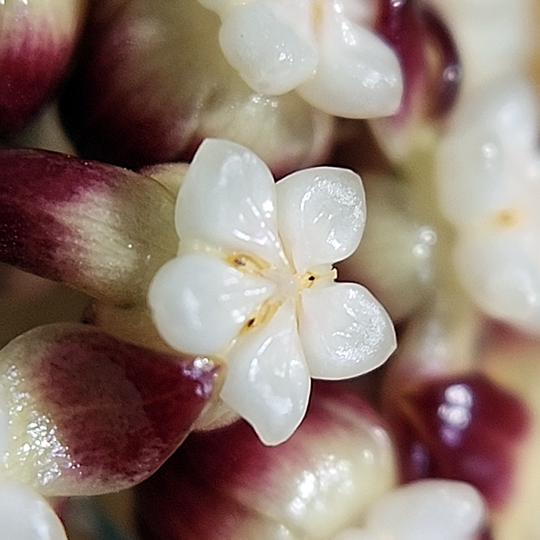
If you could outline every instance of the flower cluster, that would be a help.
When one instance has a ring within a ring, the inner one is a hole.
[[[540,495],[538,369],[540,321],[540,226],[535,212],[538,190],[537,57],[530,0],[0,0],[0,455],[0,536],[15,540],[104,539],[110,534],[93,526],[109,521],[102,509],[72,503],[72,497],[129,492],[129,504],[119,536],[135,540],[525,540],[540,538],[536,501]],[[76,515],[81,507],[99,516]]]

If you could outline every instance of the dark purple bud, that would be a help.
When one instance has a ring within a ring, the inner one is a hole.
[[[504,504],[512,493],[516,464],[515,454],[528,432],[530,423],[529,412],[521,401],[483,375],[472,374],[441,379],[433,379],[413,384],[410,389],[396,396],[389,408],[387,416],[393,426],[401,464],[402,480],[409,481],[424,478],[443,478],[468,482],[479,490],[493,509]]]
[[[424,115],[438,118],[447,113],[455,103],[461,79],[461,72],[458,52],[450,32],[437,13],[422,4],[421,0],[381,0],[380,9],[376,27],[378,31],[394,49],[400,61],[404,77],[404,93],[400,110],[397,114],[397,120],[405,120],[419,108],[424,108]]]

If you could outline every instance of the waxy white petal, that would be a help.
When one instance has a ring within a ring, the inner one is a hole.
[[[10,540],[68,540],[60,520],[46,500],[31,488],[17,481],[2,479],[0,483],[0,535],[3,539]]]
[[[485,312],[495,318],[504,320],[529,332],[540,333],[540,233],[539,229],[527,231],[520,228],[512,232],[501,233],[497,235],[472,235],[461,239],[456,252],[456,265],[462,282],[470,294]]]
[[[260,328],[247,331],[237,342],[228,356],[228,374],[221,393],[222,399],[252,425],[263,442],[268,445],[277,445],[289,438],[294,432],[305,415],[310,391],[310,378],[297,329],[294,301],[290,300],[281,306],[269,321]]]
[[[487,213],[498,211],[520,199],[525,206],[533,188],[536,197],[540,195],[540,160],[537,147],[537,106],[533,91],[526,81],[511,79],[497,82],[469,96],[463,104],[450,129],[440,144],[437,160],[441,205],[447,216],[457,224],[467,225],[476,221]]]
[[[359,176],[349,170],[330,167],[317,167],[296,172],[279,181],[276,186],[277,194],[279,232],[288,256],[298,273],[302,273],[321,264],[330,264],[345,259],[353,253],[358,246],[365,226],[366,215],[364,190]]]
[[[373,506],[368,513],[366,521],[366,529],[377,534],[376,538],[398,540],[473,540],[481,527],[484,515],[483,501],[477,491],[468,484],[446,480],[425,480],[397,488],[388,494]]]
[[[206,244],[229,253],[237,252],[254,254],[271,263],[279,265],[285,264],[285,259],[277,233],[274,180],[268,168],[261,159],[248,149],[233,142],[216,139],[206,139],[199,148],[187,172],[178,196],[175,217],[177,230],[183,251]]]
[[[244,81],[254,90],[263,94],[276,95],[283,94],[292,90],[308,77],[314,73],[319,58],[313,40],[309,40],[299,34],[294,27],[294,18],[288,20],[279,17],[279,10],[273,9],[272,2],[252,1],[233,9],[224,17],[219,36],[222,50],[232,67],[236,69]]]
[[[358,284],[348,283],[333,283],[327,286],[317,286],[306,289],[301,293],[300,326],[300,334],[311,376],[315,378],[336,379],[351,377],[371,371],[385,362],[396,347],[396,339],[392,322],[384,309],[368,290]]]
[[[192,252],[180,256],[166,263],[155,276],[149,291],[149,304],[153,312],[155,323],[164,340],[174,348],[185,353],[208,355],[216,354],[223,350],[236,336],[246,321],[256,310],[274,291],[275,285],[268,280],[243,273],[214,256],[201,252]]]
[[[352,23],[343,12],[339,2],[325,2],[323,6],[322,24],[317,32],[319,36],[319,61],[316,74],[298,87],[297,91],[308,103],[332,115],[354,118],[366,118],[387,116],[395,113],[400,105],[403,88],[403,83],[399,61],[393,50],[380,38],[365,27]]]

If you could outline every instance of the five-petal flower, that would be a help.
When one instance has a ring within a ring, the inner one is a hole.
[[[308,169],[291,174],[275,184],[269,169],[253,152],[237,144],[211,138],[203,143],[194,158],[180,189],[176,209],[176,228],[181,241],[179,255],[159,269],[150,287],[149,300],[157,328],[167,343],[177,350],[189,353],[222,356],[228,363],[228,374],[220,395],[226,404],[251,423],[264,442],[273,445],[286,440],[301,422],[307,407],[310,390],[310,378],[337,379],[356,376],[380,366],[395,349],[395,335],[391,321],[382,307],[367,290],[358,284],[333,282],[337,274],[330,265],[349,256],[358,247],[365,223],[365,199],[360,177],[348,170],[326,167]]]

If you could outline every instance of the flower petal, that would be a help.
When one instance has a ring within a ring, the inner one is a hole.
[[[227,377],[221,393],[222,399],[252,425],[263,442],[268,445],[276,445],[285,441],[293,434],[305,415],[310,391],[310,379],[297,330],[294,303],[290,301],[280,307],[269,322],[259,329],[248,332],[238,340],[228,356],[229,366]]]
[[[284,263],[284,257],[277,233],[277,222],[275,206],[275,188],[272,174],[262,160],[247,148],[232,142],[216,139],[207,139],[200,146],[188,170],[180,190],[176,208],[176,227],[181,240],[181,248],[185,250],[201,242],[225,251],[252,253],[271,263],[280,265]]]
[[[275,286],[271,281],[244,273],[218,258],[206,253],[191,252],[171,260],[161,268],[154,278],[149,291],[149,303],[154,315],[155,324],[163,338],[174,348],[180,351],[193,354],[216,354],[222,352],[237,335],[248,319],[265,300],[273,293]]]
[[[120,9],[115,9],[116,1],[98,2],[88,14],[84,54],[78,58],[61,99],[63,120],[81,152],[88,157],[133,168],[164,162],[191,160],[195,149],[206,136],[228,139],[248,146],[260,156],[279,177],[300,168],[321,162],[329,151],[334,135],[334,119],[310,106],[294,92],[278,96],[264,96],[248,87],[224,58],[217,39],[220,22],[218,17],[197,2],[130,0]],[[206,2],[209,8],[217,8],[220,2]]]
[[[210,399],[218,379],[219,367],[207,358],[180,357],[156,352],[122,342],[91,326],[78,324],[56,324],[37,328],[17,338],[0,351],[0,392],[7,403],[9,418],[9,441],[3,463],[8,473],[48,496],[92,495],[125,489],[153,474],[182,442]]]
[[[384,309],[367,289],[357,284],[347,283],[334,283],[328,286],[322,286],[304,290],[301,295],[300,326],[300,334],[311,375],[315,378],[334,379],[353,377],[375,369],[385,362],[396,347],[396,338],[392,322]]]
[[[484,504],[478,492],[471,486],[466,483],[431,479],[399,487],[380,499],[368,512],[366,520],[366,529],[378,533],[378,538],[390,538],[398,540],[445,540],[472,539],[479,531],[484,519]]]
[[[31,488],[15,480],[1,479],[0,484],[0,530],[3,538],[11,540],[67,540],[66,533],[60,520],[46,500]]]
[[[526,225],[498,231],[494,230],[478,233],[471,231],[457,243],[455,255],[456,268],[460,281],[483,312],[494,318],[507,322],[526,332],[540,335],[540,261],[538,256],[540,248],[539,227],[530,227]]]
[[[302,273],[321,264],[330,264],[344,259],[351,255],[358,246],[364,229],[366,217],[364,189],[360,177],[349,170],[330,167],[317,167],[296,172],[279,181],[276,186],[277,194],[279,232],[289,258],[293,263],[297,272]]]
[[[237,70],[244,81],[253,89],[262,94],[277,95],[289,92],[315,72],[318,59],[315,43],[298,32],[299,19],[294,6],[292,14],[285,6],[276,5],[275,0],[269,2],[256,1],[237,6],[223,16],[223,23],[220,30],[220,44],[224,55],[232,66]],[[310,19],[307,4],[303,8],[304,19]]]
[[[395,52],[378,36],[367,28],[352,23],[343,12],[339,2],[325,2],[323,7],[322,26],[319,31],[321,35],[320,56],[316,74],[298,87],[297,91],[308,103],[332,115],[353,118],[367,118],[385,116],[395,113],[400,105],[403,87],[400,65]]]

